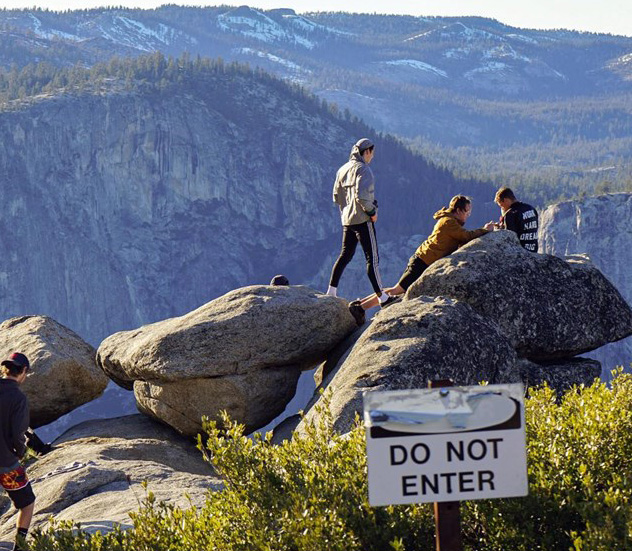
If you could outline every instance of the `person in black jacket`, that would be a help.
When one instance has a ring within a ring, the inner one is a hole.
[[[25,380],[30,369],[29,359],[23,354],[16,352],[0,364],[2,368],[2,378],[0,378],[0,485],[6,490],[9,497],[18,510],[16,542],[12,550],[17,551],[24,549],[22,545],[27,534],[33,516],[35,497],[24,467],[19,463],[26,450],[26,432],[29,426],[29,411],[28,400],[19,387]]]
[[[506,187],[502,187],[497,192],[495,196],[495,202],[501,209],[501,218],[496,227],[513,231],[517,234],[520,244],[527,250],[533,252],[538,252],[538,214],[535,208],[525,203],[518,201],[510,188]]]

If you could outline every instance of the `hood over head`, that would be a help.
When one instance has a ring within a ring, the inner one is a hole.
[[[367,149],[374,146],[374,143],[370,139],[366,138],[362,138],[356,142],[352,148],[350,155],[349,160],[355,160],[360,162],[364,162],[362,157],[362,153]]]
[[[436,220],[446,217],[454,217],[452,212],[446,207],[442,207],[441,209],[434,213],[433,218]]]
[[[463,223],[455,217],[453,212],[448,209],[450,208],[444,207],[443,207],[433,215],[434,220],[438,220],[442,218],[452,218],[458,222],[463,227]]]

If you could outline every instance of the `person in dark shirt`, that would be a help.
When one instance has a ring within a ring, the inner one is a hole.
[[[535,208],[525,203],[518,201],[510,188],[506,187],[502,187],[497,192],[495,196],[495,202],[501,209],[502,214],[500,221],[496,226],[497,228],[510,230],[516,233],[522,247],[531,252],[538,252],[538,214]]]
[[[0,379],[0,484],[5,490],[18,511],[16,541],[12,551],[20,551],[24,549],[22,545],[27,534],[33,516],[35,497],[24,467],[19,463],[26,450],[26,434],[29,424],[29,411],[28,400],[19,387],[25,380],[30,369],[29,359],[23,354],[16,352],[1,363],[2,375]]]

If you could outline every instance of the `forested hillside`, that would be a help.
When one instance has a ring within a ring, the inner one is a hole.
[[[60,67],[91,67],[114,56],[131,57],[158,51],[176,57],[184,53],[247,63],[303,86],[379,130],[401,137],[435,162],[461,174],[493,179],[496,184],[511,184],[540,206],[559,198],[608,189],[630,189],[631,151],[632,38],[561,30],[544,31],[515,28],[498,21],[477,17],[423,17],[336,13],[298,14],[289,9],[264,10],[224,6],[198,8],[169,5],[150,10],[114,8],[57,12],[42,10],[0,10],[0,64],[9,72],[41,61]]]
[[[473,194],[477,207],[475,222],[495,213],[492,185],[455,179],[448,171],[438,169],[391,137],[378,135],[363,123],[327,105],[304,90],[245,66],[186,56],[176,59],[155,55],[115,60],[88,68],[58,68],[44,63],[5,73],[0,85],[0,171],[4,179],[0,194],[5,209],[0,221],[3,231],[3,256],[14,259],[0,281],[3,318],[29,313],[48,314],[94,343],[115,331],[181,314],[239,286],[268,282],[275,273],[285,273],[293,283],[327,284],[316,276],[339,248],[339,215],[330,198],[335,170],[347,160],[352,144],[364,135],[376,140],[375,170],[380,208],[378,232],[381,245],[430,230],[433,212],[458,192]],[[29,271],[18,269],[20,253],[29,256]],[[398,257],[389,259],[398,271],[405,261]]]

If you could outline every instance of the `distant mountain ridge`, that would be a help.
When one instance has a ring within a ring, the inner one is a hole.
[[[246,6],[194,8],[169,5],[151,10],[109,8],[58,13],[44,10],[0,10],[0,65],[21,67],[30,63],[45,62],[59,66],[92,65],[115,56],[128,57],[159,51],[176,57],[184,53],[247,63],[311,90],[320,97],[350,111],[375,128],[404,138],[447,165],[459,167],[469,174],[483,174],[525,185],[532,179],[558,183],[563,190],[531,191],[531,199],[544,202],[610,181],[619,189],[632,177],[632,115],[627,107],[632,100],[632,37],[554,30],[546,31],[514,28],[491,19],[476,17],[424,17],[334,13],[296,14],[292,9],[260,10]]]
[[[95,79],[86,88],[61,87],[34,97],[27,94],[0,106],[0,198],[3,202],[0,282],[1,318],[24,314],[48,314],[95,345],[111,333],[187,312],[226,291],[248,284],[268,282],[274,273],[286,273],[292,283],[306,283],[323,290],[340,241],[338,215],[330,199],[332,178],[356,139],[368,133],[378,143],[375,163],[380,207],[378,231],[384,282],[395,283],[411,253],[432,227],[432,213],[456,193],[467,193],[475,199],[470,228],[497,216],[492,185],[458,178],[353,118],[355,114],[378,127],[411,139],[430,138],[451,145],[524,143],[545,151],[548,139],[620,139],[624,153],[632,135],[628,101],[632,39],[556,31],[518,31],[489,20],[319,14],[300,16],[289,10],[260,11],[249,8],[186,8],[168,6],[155,10],[104,9],[57,13],[41,10],[0,10],[0,62],[8,79],[25,66],[24,78],[45,72],[40,62],[82,73],[82,66],[95,68]],[[341,294],[349,299],[370,291],[359,251],[341,283]],[[230,61],[249,62],[338,104],[339,109],[322,105],[307,93]],[[568,97],[580,91],[589,109],[574,107]],[[476,69],[497,61],[506,56],[505,66],[492,65],[494,78]],[[224,58],[223,63],[197,59],[197,55]],[[607,157],[607,166],[619,165],[620,159]],[[164,59],[156,50],[180,59]],[[485,58],[492,42],[496,53]],[[526,70],[538,66],[539,77]]]
[[[42,60],[65,64],[103,60],[115,55],[145,54],[159,50],[168,55],[178,55],[183,52],[268,65],[268,69],[287,78],[294,78],[310,86],[310,73],[320,65],[347,70],[363,64],[369,72],[381,76],[384,69],[393,70],[387,78],[395,82],[424,84],[491,97],[521,95],[534,98],[555,94],[563,96],[572,94],[601,91],[606,78],[609,85],[629,91],[632,77],[632,38],[557,30],[549,31],[520,29],[481,17],[425,17],[324,13],[296,14],[292,9],[258,10],[247,6],[198,8],[169,5],[152,10],[110,8],[59,13],[46,10],[3,10],[0,14],[0,37],[14,41],[13,48],[4,49],[0,62],[6,66]],[[43,50],[59,50],[57,57]]]

